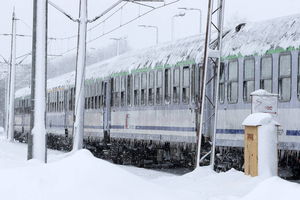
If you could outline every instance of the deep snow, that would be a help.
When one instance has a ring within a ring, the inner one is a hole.
[[[182,176],[131,167],[118,166],[96,158],[87,150],[81,150],[74,154],[49,151],[49,164],[43,164],[37,161],[26,161],[26,144],[10,143],[1,138],[0,143],[0,199],[11,200],[51,200],[70,199],[74,200],[78,199],[96,199],[115,200],[124,199],[133,200],[137,199],[150,200],[170,199],[175,200],[187,199],[192,200],[204,200],[208,199],[221,200],[249,200],[270,199],[274,200],[291,199],[298,199],[300,192],[300,185],[298,184],[285,181],[277,177],[265,178],[259,177],[253,178],[246,176],[241,172],[235,170],[231,170],[225,173],[217,173],[206,167],[202,167],[197,170]]]

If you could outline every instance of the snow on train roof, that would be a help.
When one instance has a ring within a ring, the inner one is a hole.
[[[246,23],[244,27],[242,24],[239,31],[233,30],[225,37],[223,47],[223,56],[226,57],[232,55],[248,56],[253,55],[264,55],[269,51],[270,53],[276,51],[283,51],[289,49],[299,49],[300,43],[300,14],[296,14],[298,15],[293,15],[259,22],[251,23]]]
[[[86,79],[92,79],[103,78],[115,73],[126,72],[131,72],[132,70],[136,70],[146,68],[153,68],[153,67],[170,65],[171,66],[182,63],[193,62],[199,61],[201,57],[202,45],[205,42],[203,37],[200,41],[198,36],[194,36],[192,37],[184,38],[172,43],[172,42],[165,43],[145,49],[132,51],[110,59],[92,65],[87,67],[86,72]],[[75,72],[72,72],[47,80],[48,89],[67,86],[74,85],[75,81]],[[16,98],[22,97],[30,94],[30,88],[24,88],[16,91]]]
[[[300,43],[300,15],[293,15],[291,16],[283,17],[261,22],[256,22],[243,24],[233,29],[224,37],[223,44],[223,51],[222,56],[226,58],[244,56],[257,55],[263,55],[269,51],[276,50],[299,49]],[[87,67],[86,74],[86,79],[94,79],[106,77],[112,74],[122,72],[130,72],[134,70],[146,68],[152,68],[158,66],[175,65],[180,62],[191,61],[198,63],[200,62],[203,55],[203,51],[204,37],[194,36],[178,40],[174,42],[163,43],[146,49],[132,51],[113,58]],[[48,80],[48,87],[49,89],[73,85],[75,81],[75,72],[71,72]],[[24,88],[16,91],[16,98],[31,94],[29,88]]]

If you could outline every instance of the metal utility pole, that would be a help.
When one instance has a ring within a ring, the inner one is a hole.
[[[9,100],[10,94],[9,96],[10,80],[10,73],[9,71],[11,70],[8,70],[6,78],[5,91],[6,96],[5,101],[5,122],[4,126],[7,139],[8,139],[8,127],[9,111]],[[6,68],[9,68],[9,64],[8,67]]]
[[[224,14],[225,0],[209,0],[208,5],[208,14],[207,19],[204,55],[201,86],[200,90],[201,98],[201,103],[199,111],[197,114],[200,116],[199,127],[197,131],[198,139],[198,143],[196,163],[196,168],[200,166],[201,161],[205,159],[211,153],[210,166],[214,169],[215,148],[215,143],[217,123],[218,105],[219,82],[220,72],[221,58],[222,48],[223,28]],[[202,136],[204,131],[210,132],[211,146],[211,150],[205,155],[201,159],[201,142]],[[212,33],[217,33],[217,38],[212,38]],[[214,2],[218,5],[214,8]],[[214,126],[209,129],[208,126]],[[213,109],[209,109],[210,106]],[[209,74],[211,77],[208,78]],[[213,16],[218,15],[215,17]]]
[[[117,56],[120,55],[120,44],[121,40],[125,40],[127,38],[125,37],[120,37],[118,38],[110,38],[111,40],[115,40],[116,42],[116,54]]]
[[[154,28],[156,31],[156,46],[159,42],[159,34],[158,27],[157,26],[147,25],[139,25],[139,27],[148,28]]]
[[[198,11],[200,15],[200,19],[199,24],[200,22],[199,27],[200,25],[199,30],[199,34],[201,34],[202,30],[202,10],[198,8],[193,8],[179,7],[181,8],[177,8],[179,9],[187,11]]]
[[[177,14],[172,17],[171,32],[171,40],[174,41],[174,21],[176,17],[184,17],[185,15],[185,13],[180,13],[178,14]]]
[[[75,87],[76,89],[75,108],[74,125],[73,130],[73,151],[79,150],[83,148],[83,144],[84,122],[84,102],[85,100],[84,87],[86,60],[86,46],[87,24],[87,0],[80,0],[79,26],[78,31],[78,36],[79,34],[78,41],[77,55],[76,66],[76,80]]]
[[[15,11],[13,11],[12,20],[12,27],[11,46],[11,56],[10,60],[9,79],[9,92],[8,111],[7,116],[8,114],[7,123],[7,136],[8,140],[12,142],[14,139],[14,103],[15,87],[15,83],[16,63],[16,24]]]
[[[31,81],[32,79],[31,89],[32,93],[31,94],[31,123],[30,121],[31,129],[31,133],[28,137],[28,159],[34,158],[39,160],[45,163],[47,158],[46,153],[46,126],[45,128],[46,120],[46,83],[47,49],[47,0],[34,0],[33,5],[33,20],[32,61],[32,74]]]

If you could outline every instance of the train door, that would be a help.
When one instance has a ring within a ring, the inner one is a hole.
[[[109,143],[110,141],[110,135],[111,117],[111,82],[110,80],[106,80],[105,82],[104,80],[102,87],[103,95],[103,127],[104,139],[104,143]]]
[[[64,120],[64,125],[65,133],[65,137],[68,137],[68,90],[64,90],[64,95],[63,99],[64,98],[63,100],[64,104],[63,104]]]
[[[21,113],[21,117],[22,123],[21,121],[22,126],[22,130],[21,131],[23,135],[25,131],[25,126],[24,128],[25,124],[25,100],[22,99],[21,102],[21,106],[22,112]]]

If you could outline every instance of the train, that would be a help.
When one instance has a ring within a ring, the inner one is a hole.
[[[199,35],[161,44],[140,50],[131,51],[115,57],[87,67],[85,85],[84,140],[85,147],[91,150],[94,154],[121,164],[131,164],[143,167],[159,167],[163,166],[174,167],[178,166],[191,167],[195,165],[197,142],[197,129],[199,125],[199,104],[201,97],[200,93],[203,55],[204,35]],[[300,114],[300,15],[293,15],[259,22],[240,23],[233,28],[226,28],[223,37],[222,62],[220,68],[219,90],[218,109],[218,119],[216,133],[216,155],[215,168],[219,170],[227,170],[233,167],[242,170],[243,166],[243,157],[244,133],[242,122],[251,112],[251,92],[262,89],[279,95],[277,122],[281,123],[278,132],[278,148],[279,166],[285,176],[300,177],[300,125],[298,121]],[[47,143],[49,147],[62,150],[70,150],[72,146],[72,132],[75,102],[75,71],[47,80],[47,118],[46,122],[47,132]],[[25,142],[30,126],[30,87],[26,87],[17,91],[15,97],[15,137]],[[206,129],[203,135],[203,147],[207,146],[210,141],[212,130]]]

